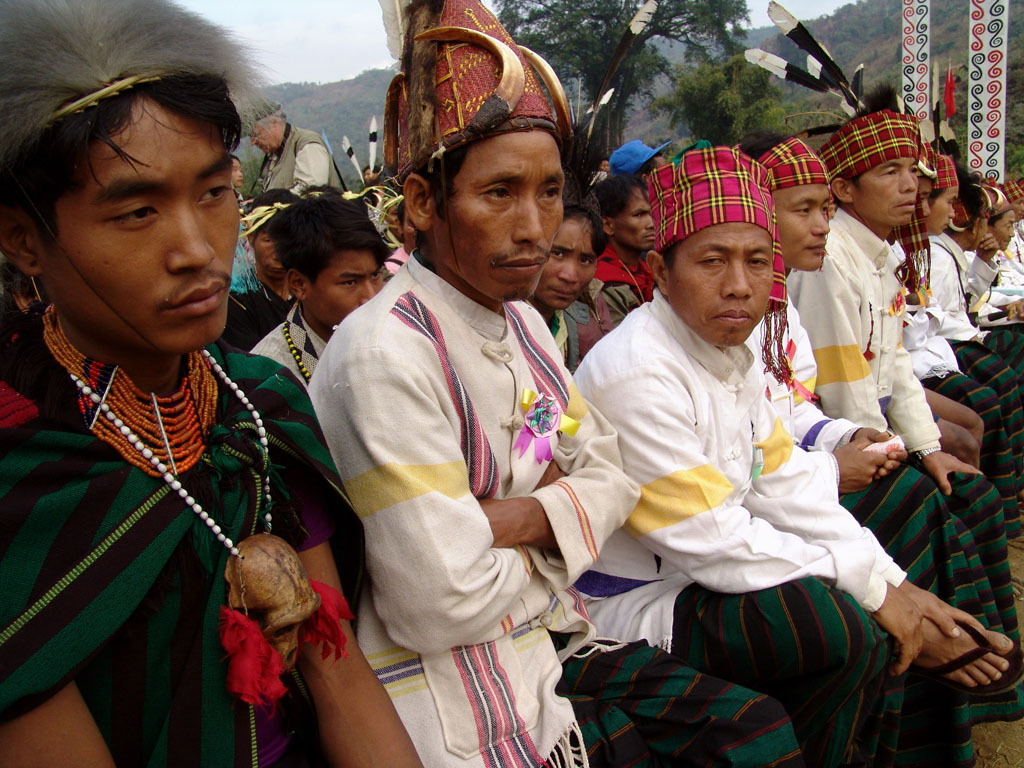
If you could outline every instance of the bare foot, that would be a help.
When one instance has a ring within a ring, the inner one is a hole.
[[[934,668],[951,661],[979,646],[968,633],[961,628],[959,637],[951,638],[943,634],[939,627],[926,617],[921,624],[924,634],[924,644],[921,652],[915,660],[914,665],[925,668]],[[1009,662],[1000,655],[991,652],[943,676],[950,680],[971,688],[1001,679],[1003,672],[1009,668]],[[984,629],[983,634],[992,648],[1008,653],[1014,648],[1012,640],[1001,633]]]

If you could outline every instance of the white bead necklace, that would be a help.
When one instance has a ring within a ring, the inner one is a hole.
[[[161,475],[164,481],[193,511],[207,526],[220,542],[236,557],[240,552],[233,541],[225,535],[217,523],[188,492],[174,473],[153,452],[112,410],[105,402],[106,391],[101,395],[73,374],[69,374],[79,390],[96,404],[101,412],[144,458],[148,460]],[[202,353],[206,361],[221,380],[239,399],[252,415],[264,459],[269,467],[267,434],[260,415],[244,392],[229,377],[217,361],[204,349]],[[264,475],[263,480],[264,497],[268,511],[264,514],[264,525],[267,532],[272,530],[272,515],[269,510],[271,499],[269,475]]]

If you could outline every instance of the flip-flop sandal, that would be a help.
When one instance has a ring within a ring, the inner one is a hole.
[[[980,631],[962,621],[957,621],[958,626],[963,630],[977,643],[978,647],[966,652],[957,658],[939,666],[928,668],[912,665],[911,670],[914,674],[922,676],[953,689],[972,696],[983,697],[1000,695],[1018,686],[1024,678],[1024,654],[1019,644],[1007,654],[1002,654],[988,643]],[[949,679],[943,676],[962,668],[984,656],[989,653],[1000,656],[1009,662],[1009,666],[999,679],[986,684],[971,687]]]

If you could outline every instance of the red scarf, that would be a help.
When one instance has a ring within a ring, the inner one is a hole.
[[[654,281],[652,272],[646,262],[641,259],[632,267],[627,267],[614,250],[613,246],[610,242],[605,250],[598,258],[595,277],[606,284],[624,284],[630,287],[641,303],[652,301]]]

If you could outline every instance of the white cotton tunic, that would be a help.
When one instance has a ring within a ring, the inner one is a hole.
[[[653,301],[635,310],[587,355],[576,375],[580,391],[616,426],[625,471],[642,485],[640,500],[622,529],[608,540],[594,569],[580,584],[599,632],[624,639],[642,639],[662,647],[670,647],[675,597],[693,582],[720,593],[740,593],[759,590],[811,576],[836,584],[870,613],[883,603],[887,583],[900,584],[906,576],[867,531],[837,501],[837,478],[827,465],[795,446],[766,396],[766,378],[753,353],[744,345],[721,349],[704,342],[681,321],[658,290]]]
[[[882,431],[891,426],[903,439],[909,452],[939,447],[939,433],[907,352],[902,346],[903,316],[905,312],[905,292],[894,272],[900,264],[889,245],[840,207],[832,222],[826,246],[827,255],[819,272],[793,272],[787,282],[791,301],[798,307],[813,347],[818,371],[816,394],[820,395],[822,411],[834,418],[842,417],[864,426]],[[870,349],[870,360],[864,355]]]
[[[561,434],[554,457],[566,478],[535,491],[548,463],[513,448],[523,426],[523,390],[552,394],[534,375],[507,318],[470,300],[420,263],[415,255],[375,298],[348,316],[331,337],[309,385],[311,398],[346,489],[365,529],[369,584],[358,607],[358,643],[390,695],[426,766],[542,765],[556,746],[578,731],[571,703],[554,692],[563,670],[548,630],[573,635],[561,658],[595,637],[581,597],[570,585],[595,562],[599,547],[633,509],[639,490],[623,473],[615,434],[604,418],[581,399],[541,316],[526,303],[513,303],[535,344],[569,392],[568,415],[581,422],[575,436]],[[558,551],[531,547],[495,548],[487,517],[471,491],[460,412],[467,413],[469,402],[484,437],[470,440],[471,462],[492,451],[497,471],[497,498],[532,496],[541,503],[558,540]],[[446,345],[445,365],[432,341],[404,321],[400,307],[412,297],[425,307]],[[457,404],[451,392],[453,370],[462,384]]]

